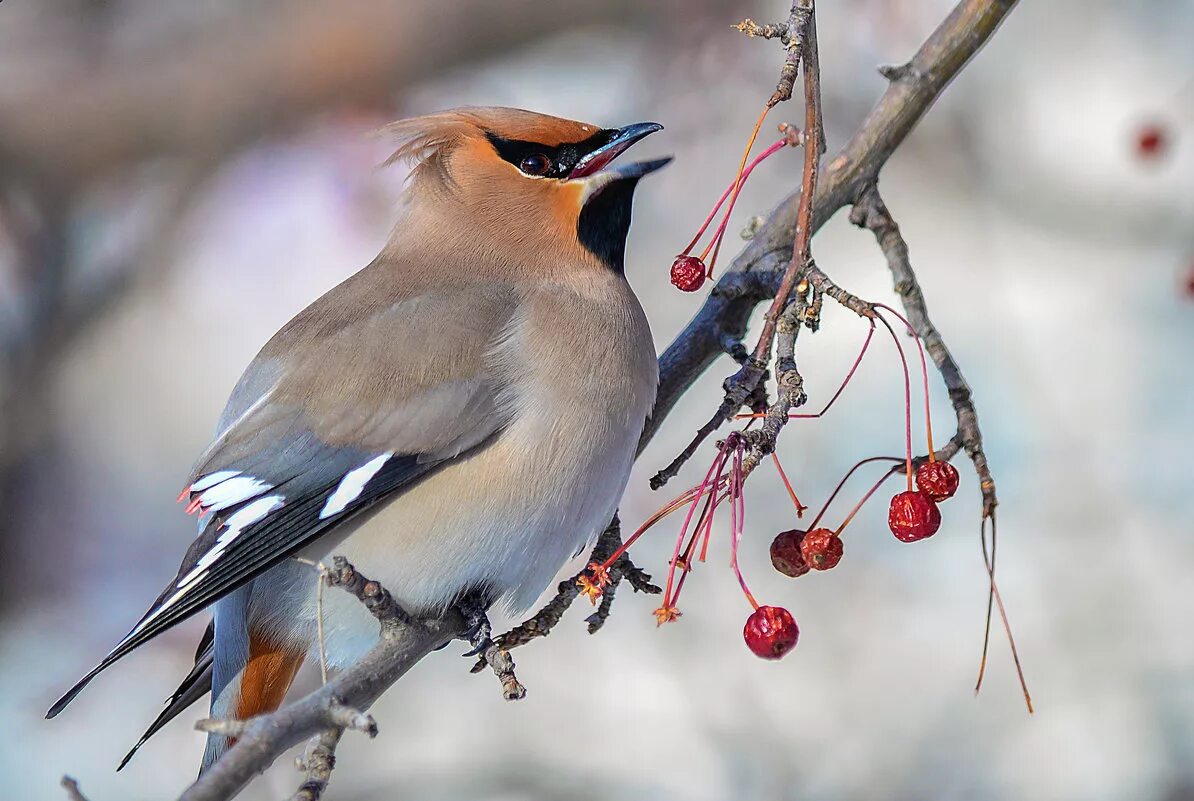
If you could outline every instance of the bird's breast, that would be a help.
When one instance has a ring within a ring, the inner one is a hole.
[[[642,427],[654,400],[658,369],[645,317],[627,286],[624,295],[587,296],[562,290],[529,294],[491,353],[493,370],[506,370],[502,402],[509,405],[510,422],[491,442],[448,464],[355,525],[350,536],[334,549],[389,588],[398,600],[412,610],[433,610],[453,602],[461,592],[484,584],[511,610],[522,610],[532,604],[568,560],[608,524],[625,487]],[[376,635],[376,625],[360,610],[333,597],[338,612],[329,625],[329,639],[338,661],[355,658]]]

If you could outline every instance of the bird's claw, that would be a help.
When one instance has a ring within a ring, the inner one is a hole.
[[[463,657],[468,658],[475,657],[486,651],[494,642],[491,638],[487,637],[479,643],[473,645],[475,646],[470,650],[462,655]],[[473,644],[471,638],[469,644]]]
[[[467,658],[480,655],[493,644],[492,635],[492,626],[487,616],[485,607],[475,598],[470,596],[463,599],[456,605],[465,619],[466,627],[461,637],[471,645],[473,649],[462,655]]]

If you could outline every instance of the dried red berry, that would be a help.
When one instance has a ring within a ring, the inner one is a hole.
[[[829,570],[836,566],[842,558],[844,547],[842,540],[831,530],[824,528],[818,528],[810,532],[804,537],[801,547],[803,558],[811,568],[819,570]]]
[[[889,509],[889,528],[897,538],[904,542],[913,542],[930,537],[940,528],[941,516],[936,504],[928,494],[920,491],[904,491],[893,497]]]
[[[671,268],[670,279],[672,284],[679,289],[686,292],[698,291],[703,284],[706,276],[706,268],[704,262],[699,257],[688,255],[681,255],[676,257]]]
[[[958,489],[960,479],[958,471],[950,463],[940,460],[923,462],[917,469],[915,475],[916,486],[922,492],[938,503],[952,497]]]
[[[1136,134],[1136,148],[1139,155],[1144,158],[1154,158],[1161,155],[1167,144],[1166,131],[1158,125],[1151,124],[1140,127]]]
[[[801,551],[801,544],[805,537],[804,531],[794,529],[781,532],[775,537],[770,547],[770,553],[772,564],[778,572],[791,577],[799,577],[809,572],[810,568]]]
[[[799,629],[791,613],[782,607],[760,606],[750,616],[745,624],[743,633],[746,644],[759,658],[770,659],[780,659],[796,646],[799,635]]]

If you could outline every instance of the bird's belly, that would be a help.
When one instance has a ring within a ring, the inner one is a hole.
[[[639,422],[621,421],[579,435],[563,421],[514,424],[491,445],[435,473],[361,521],[350,525],[346,537],[321,556],[343,555],[365,575],[382,583],[408,611],[427,612],[443,609],[471,589],[485,586],[510,612],[529,608],[565,563],[609,522],[624,489],[641,426]],[[351,663],[376,641],[377,625],[358,602],[341,592],[324,593],[323,610],[326,648],[333,664]],[[308,630],[317,612],[312,598],[304,613]]]

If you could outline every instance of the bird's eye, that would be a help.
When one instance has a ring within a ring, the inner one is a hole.
[[[548,173],[552,166],[551,160],[545,155],[536,153],[523,158],[519,166],[520,170],[527,175],[538,176],[542,176]]]

